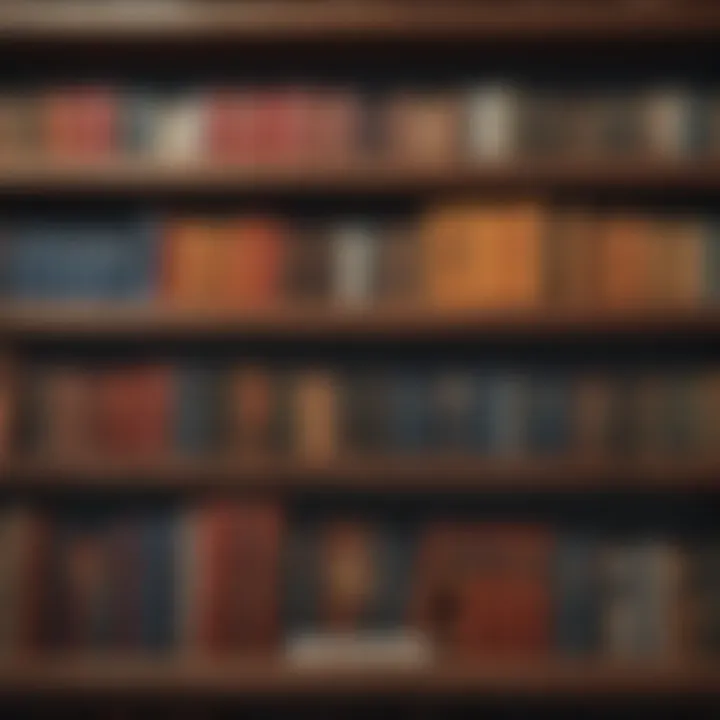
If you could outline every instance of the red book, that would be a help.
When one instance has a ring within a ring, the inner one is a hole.
[[[52,157],[71,160],[94,160],[106,158],[118,150],[119,105],[117,97],[111,88],[95,87],[61,88],[50,90],[43,101],[43,142],[46,152]]]
[[[251,92],[244,90],[218,88],[207,94],[207,135],[205,144],[211,161],[218,163],[238,163],[249,164],[255,161],[255,97]]]
[[[308,93],[299,88],[282,88],[258,93],[255,97],[255,124],[254,145],[256,162],[261,165],[293,165],[301,161],[308,146],[310,115],[310,99]]]

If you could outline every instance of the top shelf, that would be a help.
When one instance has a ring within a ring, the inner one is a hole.
[[[440,3],[393,0],[364,0],[355,3],[338,0],[239,0],[149,0],[145,2],[112,2],[95,4],[75,1],[25,0],[4,3],[0,9],[0,42],[159,42],[236,41],[256,44],[290,42],[342,44],[377,40],[412,42],[469,40],[492,42],[604,41],[617,39],[639,41],[716,39],[720,34],[720,8],[706,3],[688,10],[686,3],[674,3],[675,8],[663,3],[612,3],[576,4],[554,0],[522,6],[453,0]]]

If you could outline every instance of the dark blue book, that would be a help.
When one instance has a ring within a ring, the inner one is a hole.
[[[416,370],[407,370],[393,373],[390,377],[388,388],[388,443],[390,451],[408,452],[418,452],[428,448],[431,432],[430,382],[424,373]]]
[[[565,378],[555,375],[542,375],[531,378],[528,388],[528,443],[530,451],[540,453],[556,453],[566,450],[570,442],[571,426],[571,395],[569,383]]]
[[[558,652],[574,656],[589,655],[599,651],[601,632],[601,613],[600,550],[596,540],[588,536],[569,534],[559,539],[555,560],[554,589],[555,642]]]
[[[181,453],[195,454],[212,451],[222,444],[225,424],[224,420],[222,387],[223,383],[222,370],[215,365],[189,364],[178,369],[176,377],[176,397],[175,428],[174,435],[176,448]]]
[[[140,645],[143,650],[167,650],[173,647],[175,639],[175,616],[177,559],[175,550],[178,537],[178,517],[172,508],[163,508],[145,512],[140,522],[141,541],[140,608]]]
[[[525,450],[527,443],[527,424],[528,386],[526,378],[519,374],[497,374],[491,378],[487,390],[489,394],[489,413],[490,435],[489,450],[491,454],[511,456],[521,454]]]
[[[162,241],[162,228],[160,219],[150,217],[135,219],[117,229],[122,242],[122,251],[117,271],[114,276],[113,289],[114,299],[150,302],[157,294],[160,276]]]

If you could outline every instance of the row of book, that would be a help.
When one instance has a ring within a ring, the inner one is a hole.
[[[170,651],[204,654],[260,653],[280,649],[285,642],[289,658],[301,662],[329,660],[338,647],[331,639],[352,637],[390,655],[400,636],[418,634],[424,643],[406,642],[404,660],[425,662],[437,654],[494,659],[544,656],[554,653],[653,662],[720,651],[720,542],[702,535],[679,543],[664,536],[612,537],[559,530],[539,522],[420,520],[407,523],[351,516],[287,519],[278,505],[257,501],[211,500],[191,506],[92,507],[38,510],[19,506],[5,507],[0,514],[0,639],[6,652],[41,651]]]
[[[513,156],[562,155],[616,156],[643,155],[671,158],[720,152],[720,95],[715,87],[706,88],[678,82],[655,86],[606,85],[594,88],[560,83],[534,87],[511,81],[491,80],[467,87],[443,88],[402,88],[387,92],[363,91],[360,87],[327,85],[211,86],[182,90],[163,88],[123,88],[105,84],[6,89],[0,97],[0,156],[36,154],[75,161],[104,159],[118,154],[153,158],[163,161],[207,160],[220,163],[279,164],[330,164],[367,156],[394,157],[414,162],[447,162],[462,158],[479,162],[505,160]]]
[[[174,365],[157,363],[102,366],[47,364],[26,368],[17,399],[12,446],[26,452],[78,458],[87,455],[147,458],[211,454],[216,457],[273,457],[279,454],[318,462],[358,454],[472,455],[502,458],[550,456],[601,456],[635,458],[712,456],[720,452],[720,373],[716,367],[572,372],[556,369],[501,368],[485,365],[445,367],[407,366],[290,367],[286,365],[236,364],[194,360]]]
[[[158,302],[188,308],[259,309],[303,302],[353,308],[414,304],[449,310],[468,308],[530,308],[538,306],[586,306],[599,307],[692,306],[714,303],[720,295],[720,219],[692,213],[602,211],[576,207],[554,208],[534,203],[485,203],[440,204],[413,218],[367,218],[296,222],[273,216],[191,216],[162,219],[61,217],[7,221],[0,232],[0,291],[6,299],[45,301],[85,300]]]

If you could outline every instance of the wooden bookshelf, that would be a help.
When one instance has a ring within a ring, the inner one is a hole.
[[[654,457],[647,460],[629,461],[595,458],[531,458],[506,461],[463,456],[414,456],[368,457],[347,455],[327,462],[269,457],[250,460],[216,456],[192,458],[163,458],[135,460],[118,457],[36,458],[8,460],[0,466],[0,489],[57,491],[74,490],[110,490],[134,492],[140,490],[200,490],[208,488],[281,492],[328,491],[339,493],[357,491],[383,494],[460,492],[479,494],[513,492],[547,493],[562,492],[627,492],[698,491],[717,492],[720,488],[720,461]]]
[[[337,44],[358,41],[426,42],[436,40],[480,40],[493,43],[508,41],[538,42],[627,40],[646,41],[674,39],[711,40],[720,28],[720,11],[709,2],[690,9],[685,4],[613,2],[594,5],[568,3],[561,0],[533,3],[520,9],[501,3],[476,3],[458,0],[440,3],[393,0],[363,0],[362,4],[316,0],[300,3],[289,0],[250,1],[212,0],[180,0],[176,2],[114,3],[91,5],[71,0],[66,3],[32,0],[4,4],[0,10],[0,42],[114,42],[118,43],[195,41],[231,41],[256,44],[294,41]]]
[[[547,162],[520,160],[516,163],[490,164],[486,163],[414,164],[358,160],[350,164],[322,165],[299,165],[264,167],[224,166],[200,163],[159,164],[147,161],[119,159],[105,162],[82,163],[46,162],[0,163],[0,194],[60,194],[101,195],[132,194],[144,195],[163,194],[214,195],[218,194],[369,195],[411,195],[444,191],[541,191],[564,190],[716,192],[720,190],[720,163],[704,160],[675,162],[645,161],[636,159],[617,161],[577,161],[553,159]]]
[[[215,663],[200,661],[76,661],[39,661],[0,668],[0,695],[64,696],[76,694],[95,696],[130,694],[180,697],[208,695],[214,698],[269,699],[312,697],[329,697],[472,698],[499,696],[588,700],[607,700],[613,697],[644,696],[671,698],[682,696],[705,696],[717,698],[720,693],[720,668],[706,665],[641,667],[625,666],[620,667],[550,662],[519,665],[456,665],[445,663],[441,666],[418,669],[382,668],[361,670],[320,668],[300,669],[269,661]]]
[[[615,310],[564,309],[445,311],[413,307],[375,307],[356,311],[329,307],[292,307],[244,312],[216,309],[184,309],[171,307],[112,304],[9,304],[0,309],[0,332],[5,339],[26,341],[67,340],[97,341],[114,340],[128,342],[161,339],[232,338],[270,340],[384,341],[403,342],[458,339],[470,341],[508,339],[541,341],[550,338],[592,339],[599,336],[636,339],[655,338],[685,339],[692,336],[702,339],[720,333],[720,308],[662,308]]]

